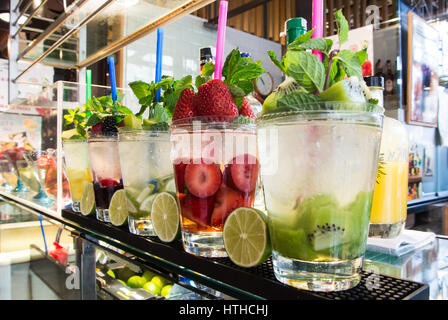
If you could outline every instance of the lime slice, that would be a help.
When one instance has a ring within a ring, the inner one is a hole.
[[[254,267],[266,261],[271,256],[271,247],[267,219],[263,212],[254,208],[244,207],[240,207],[233,211],[227,218],[224,224],[223,231],[224,246],[230,259],[237,265],[243,267]]]
[[[87,216],[94,213],[96,208],[95,203],[95,197],[93,183],[86,183],[84,186],[81,198],[80,207],[81,213],[86,216]]]
[[[151,194],[142,202],[139,209],[143,212],[147,214],[150,214],[152,209],[152,205],[155,198],[157,194]]]
[[[123,120],[124,122],[124,126],[136,129],[142,129],[142,120],[138,118],[135,115],[131,114],[126,115]]]
[[[143,126],[149,126],[153,125],[157,123],[156,121],[147,119],[143,119]]]
[[[132,192],[129,192],[128,187],[126,187],[125,192],[126,190],[127,204],[128,212],[132,214],[137,213],[138,211],[138,203],[132,194]]]
[[[122,189],[115,192],[111,199],[109,207],[109,211],[110,221],[114,226],[121,226],[125,224],[127,220],[128,216],[127,201],[126,193],[124,189]]]
[[[154,184],[150,184],[142,190],[136,199],[136,201],[140,204],[153,193],[155,189],[155,185]]]
[[[163,188],[163,191],[169,192],[176,193],[176,187],[174,178],[170,178],[165,184]]]
[[[156,197],[153,202],[152,207],[151,218],[153,225],[154,231],[161,241],[166,242],[170,242],[174,240],[180,236],[180,224],[179,211],[176,198],[172,194],[165,192],[160,192]]]

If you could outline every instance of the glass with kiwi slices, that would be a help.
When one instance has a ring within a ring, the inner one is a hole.
[[[350,289],[359,283],[367,239],[378,161],[384,109],[373,100],[363,80],[361,67],[366,57],[365,51],[355,52],[339,48],[332,50],[332,41],[328,39],[312,38],[313,29],[294,41],[281,61],[277,60],[274,53],[269,53],[272,60],[288,77],[288,81],[268,99],[262,116],[257,119],[257,130],[260,165],[272,247],[272,256],[275,275],[279,281],[305,290],[322,291],[333,291]],[[340,45],[347,39],[348,24],[339,10],[336,17]],[[322,51],[322,62],[311,53],[310,49]]]

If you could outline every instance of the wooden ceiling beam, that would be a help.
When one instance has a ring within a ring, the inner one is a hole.
[[[249,2],[229,11],[227,17],[229,19],[233,17],[237,16],[245,12],[264,4],[269,2],[272,0],[252,0],[254,1]],[[208,20],[209,25],[210,24],[217,24],[218,20],[218,15],[213,18]]]

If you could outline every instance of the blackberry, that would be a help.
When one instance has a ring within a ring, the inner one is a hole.
[[[118,132],[118,130],[116,126],[116,118],[113,116],[109,116],[105,118],[103,122],[102,131],[104,133],[114,133]]]

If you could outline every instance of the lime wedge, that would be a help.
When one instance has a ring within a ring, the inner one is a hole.
[[[70,139],[72,136],[77,135],[78,135],[78,133],[76,129],[69,129],[71,130],[66,130],[62,132],[61,138],[64,139]]]
[[[138,118],[135,115],[131,114],[126,115],[123,120],[124,122],[124,126],[127,127],[137,129],[142,129],[142,120]]]
[[[157,123],[156,121],[147,119],[143,119],[143,126],[149,126],[153,125]]]
[[[152,205],[155,198],[157,194],[151,194],[142,202],[139,209],[143,212],[147,214],[150,214],[152,209]]]
[[[155,198],[152,205],[151,218],[153,225],[154,231],[161,241],[166,242],[170,242],[174,240],[180,236],[180,224],[179,211],[176,198],[170,193],[166,192],[160,192]]]
[[[127,221],[128,216],[127,201],[126,193],[124,189],[122,189],[115,192],[111,199],[109,207],[109,211],[110,221],[114,226],[120,226],[124,225]]]
[[[86,216],[87,216],[94,213],[96,208],[95,203],[95,197],[93,183],[86,183],[84,186],[81,198],[80,207],[81,213]]]
[[[165,184],[164,183],[163,191],[169,192],[176,193],[176,187],[174,178],[170,178],[172,179],[167,180]]]
[[[155,185],[154,184],[150,184],[142,190],[136,199],[136,201],[140,204],[153,193],[155,189]]]
[[[227,253],[232,262],[241,267],[254,267],[266,261],[271,256],[271,247],[268,227],[267,222],[267,218],[263,212],[254,208],[244,207],[240,207],[233,211],[227,218],[224,224],[223,233],[224,245]]]

